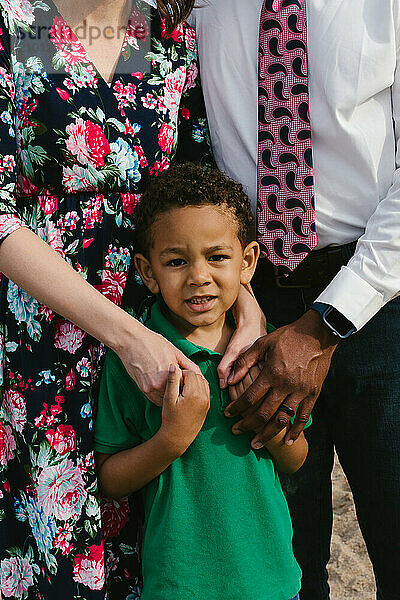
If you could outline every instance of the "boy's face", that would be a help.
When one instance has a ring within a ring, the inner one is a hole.
[[[239,292],[240,284],[249,283],[254,272],[259,252],[257,242],[251,242],[244,251],[237,235],[237,223],[227,208],[207,205],[198,207],[192,206],[173,209],[167,213],[160,215],[152,227],[153,244],[149,254],[149,260],[140,255],[136,255],[135,262],[142,279],[153,293],[160,293],[171,312],[175,325],[183,332],[192,328],[209,326],[224,318],[225,313],[234,304]]]

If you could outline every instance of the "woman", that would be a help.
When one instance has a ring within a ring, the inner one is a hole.
[[[195,98],[197,69],[193,31],[185,25],[173,28],[187,16],[193,5],[193,0],[150,1],[82,0],[0,0],[0,217],[1,325],[3,386],[0,427],[1,506],[0,547],[1,592],[4,598],[98,599],[104,598],[104,565],[99,506],[92,454],[92,415],[91,388],[97,377],[105,345],[115,349],[132,377],[152,401],[160,403],[170,362],[187,369],[197,368],[167,341],[151,332],[120,308],[132,254],[130,216],[147,177],[166,168],[177,152],[178,120],[182,123],[178,137],[186,159],[205,153],[204,119],[194,114],[201,105]],[[225,369],[240,348],[259,334],[259,315],[254,309],[254,324],[238,335],[225,362]],[[123,505],[117,511],[104,518],[109,534],[116,533],[128,519]],[[240,312],[249,314],[247,292],[243,291]],[[135,287],[128,295],[138,307],[142,295]],[[112,572],[119,558],[110,554],[108,567]]]

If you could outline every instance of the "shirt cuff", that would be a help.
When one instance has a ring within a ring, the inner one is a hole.
[[[318,298],[315,301],[332,305],[335,308],[349,320],[355,326],[357,330],[361,329],[385,304],[383,295],[348,267],[344,266]]]
[[[2,214],[0,217],[0,244],[12,233],[18,229],[22,227],[26,227],[26,224],[13,214]]]

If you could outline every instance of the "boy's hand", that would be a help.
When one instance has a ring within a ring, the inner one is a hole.
[[[183,454],[197,436],[203,425],[210,406],[210,392],[208,383],[203,376],[191,371],[182,371],[183,387],[180,394],[180,369],[175,365],[171,365],[164,395],[162,415],[162,423],[159,434],[178,457]]]

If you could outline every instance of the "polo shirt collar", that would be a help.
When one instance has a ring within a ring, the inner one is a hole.
[[[219,353],[195,344],[184,338],[172,324],[162,314],[160,305],[158,301],[156,301],[151,308],[151,314],[149,319],[146,323],[147,326],[154,331],[162,335],[172,343],[188,357],[192,356],[199,353],[205,353],[211,356],[221,356]]]

